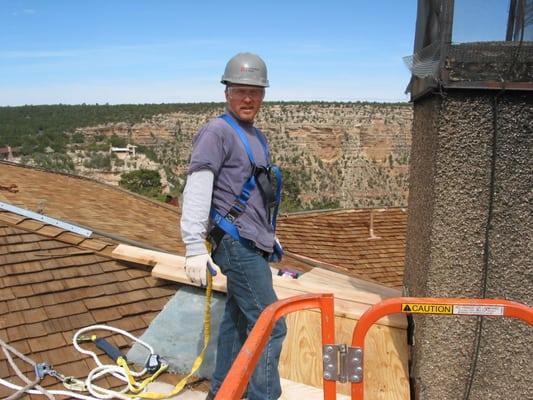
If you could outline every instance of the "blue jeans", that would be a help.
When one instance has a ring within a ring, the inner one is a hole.
[[[220,327],[217,347],[216,364],[212,379],[212,392],[216,393],[221,385],[249,333],[255,324],[261,312],[269,305],[277,301],[277,297],[273,289],[272,276],[268,263],[261,252],[249,248],[225,235],[213,254],[213,259],[219,266],[227,278],[227,299],[224,313]],[[248,385],[247,400],[271,400],[278,399],[281,395],[281,391],[278,365],[283,341],[286,334],[286,325],[284,319],[280,319],[276,324]]]

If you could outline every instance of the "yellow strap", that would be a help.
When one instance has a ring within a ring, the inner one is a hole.
[[[152,375],[141,382],[137,382],[134,377],[130,370],[126,360],[122,357],[117,358],[117,365],[121,366],[124,370],[128,378],[128,387],[130,391],[134,393],[138,393],[142,391],[147,385],[153,381],[162,373],[168,368],[168,365],[164,364]]]
[[[149,392],[132,394],[128,394],[129,397],[147,399],[164,399],[175,395],[182,391],[189,379],[200,367],[202,363],[208,346],[211,333],[211,309],[212,287],[212,277],[210,272],[208,270],[207,278],[206,299],[204,307],[204,345],[202,350],[193,363],[192,368],[188,375],[184,377],[181,381],[176,384],[170,393]],[[145,384],[143,383],[149,380],[152,381],[160,372],[159,371],[151,377],[143,381],[141,391],[149,382]],[[127,369],[127,364],[125,363]]]

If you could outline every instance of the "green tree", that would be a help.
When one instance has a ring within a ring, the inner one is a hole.
[[[115,134],[113,134],[109,139],[109,143],[114,147],[118,147],[125,148],[127,144],[127,140],[126,139]]]
[[[334,199],[327,197],[326,198],[320,199],[316,199],[311,201],[311,208],[312,210],[321,209],[336,209],[340,208],[340,202],[338,199]]]
[[[289,171],[287,168],[282,171],[283,178],[283,182],[282,199],[280,207],[280,212],[292,212],[302,210],[303,208],[301,201],[299,197],[301,193],[301,189],[298,182],[301,180],[297,173]]]
[[[47,170],[70,173],[74,172],[75,168],[73,162],[69,156],[65,154],[54,153],[50,154],[42,153],[36,153],[31,156],[23,156],[21,160],[21,164],[28,164],[36,166]]]
[[[89,160],[84,161],[83,165],[87,168],[106,170],[109,171],[111,168],[111,159],[110,154],[97,152],[93,152]]]
[[[159,173],[156,171],[141,169],[122,174],[119,183],[120,186],[139,194],[155,198],[160,193],[162,188]]]

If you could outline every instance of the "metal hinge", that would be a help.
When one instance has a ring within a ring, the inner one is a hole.
[[[349,347],[344,344],[339,345],[329,344],[323,346],[323,378],[326,380],[331,380],[338,381],[342,383],[347,382],[361,382],[363,379],[363,349],[358,347]]]

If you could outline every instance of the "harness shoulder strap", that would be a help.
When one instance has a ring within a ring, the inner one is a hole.
[[[228,234],[235,240],[241,240],[237,227],[234,225],[234,221],[245,211],[247,203],[253,190],[258,186],[266,200],[272,226],[275,230],[278,210],[281,194],[282,177],[279,167],[275,166],[270,166],[268,145],[261,132],[255,127],[255,133],[264,151],[267,167],[257,167],[250,144],[245,132],[233,117],[228,114],[224,114],[219,117],[224,119],[233,129],[243,144],[248,157],[252,166],[252,173],[243,186],[241,192],[235,199],[234,203],[228,213],[224,216],[212,208],[210,214],[214,227],[210,235],[215,246],[218,245],[224,234]],[[276,177],[277,188],[275,194],[273,192],[268,169],[273,171]]]
[[[256,165],[252,150],[246,134],[242,128],[232,116],[226,113],[220,116],[220,118],[224,119],[233,129],[236,132],[244,146],[249,159],[253,167],[257,166]],[[258,129],[254,127],[254,131],[258,139],[262,146],[265,156],[266,163],[269,164],[269,157],[268,146],[262,135]]]

